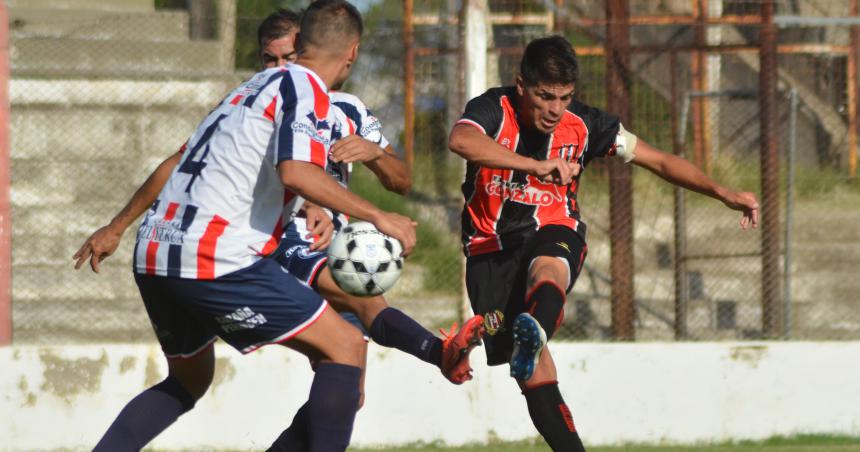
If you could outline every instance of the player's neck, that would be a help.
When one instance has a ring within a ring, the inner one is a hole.
[[[338,75],[342,72],[343,64],[339,60],[326,58],[302,56],[296,62],[296,64],[306,67],[315,73],[325,84],[327,89],[333,86],[338,81]]]

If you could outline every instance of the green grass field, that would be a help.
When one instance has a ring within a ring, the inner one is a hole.
[[[745,441],[741,442],[704,445],[671,446],[655,445],[630,445],[610,447],[589,447],[588,452],[860,452],[860,438],[808,435],[788,438],[773,438],[765,441],[755,442]],[[439,445],[419,445],[394,448],[358,449],[349,449],[358,452],[374,452],[378,451],[391,452],[550,452],[548,447],[535,441],[530,442],[504,443],[477,446],[446,447]]]

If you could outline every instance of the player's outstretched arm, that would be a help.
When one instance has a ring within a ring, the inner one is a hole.
[[[323,206],[355,218],[371,222],[382,232],[399,240],[403,246],[405,256],[410,253],[416,242],[415,222],[407,217],[398,214],[382,211],[368,201],[350,192],[329,176],[318,166],[307,162],[291,160],[287,160],[277,164],[281,180],[287,188],[319,206]]]
[[[332,160],[336,162],[344,162],[349,163],[362,162],[373,172],[387,190],[404,195],[411,189],[411,174],[410,170],[403,161],[399,159],[390,145],[383,149],[375,143],[356,135],[351,135],[336,142],[332,145]]]
[[[182,154],[178,152],[163,161],[137,190],[120,212],[116,214],[109,224],[98,229],[85,241],[72,258],[76,260],[75,269],[79,269],[88,258],[91,268],[95,273],[99,273],[99,266],[100,262],[115,252],[126,229],[155,202],[161,190],[164,186],[173,170],[178,164]]]
[[[674,184],[719,200],[731,209],[741,211],[743,215],[739,223],[744,230],[750,227],[754,228],[758,227],[758,213],[759,205],[755,195],[750,192],[740,192],[731,190],[721,185],[709,177],[693,164],[684,159],[669,153],[662,152],[646,143],[640,137],[637,141],[632,162],[651,171],[667,181]]]
[[[579,164],[561,159],[556,159],[540,161],[527,157],[522,156],[502,146],[475,127],[467,124],[456,124],[452,130],[449,140],[449,147],[451,151],[457,154],[469,162],[488,168],[508,169],[524,171],[536,177],[544,182],[550,182],[566,186],[580,171]]]

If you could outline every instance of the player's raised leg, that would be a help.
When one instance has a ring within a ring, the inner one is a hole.
[[[389,305],[382,296],[360,297],[350,295],[341,290],[334,281],[328,268],[324,267],[320,272],[316,281],[316,286],[322,296],[331,303],[339,311],[348,311],[356,314],[375,342],[383,346],[396,348],[440,368],[444,376],[457,385],[472,379],[469,361],[469,354],[480,342],[484,329],[482,315],[476,315],[466,321],[462,327],[458,329],[456,323],[444,339],[440,339],[403,312]]]

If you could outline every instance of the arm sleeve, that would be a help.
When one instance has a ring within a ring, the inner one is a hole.
[[[356,134],[367,140],[375,143],[380,147],[384,149],[390,144],[382,132],[382,125],[378,118],[374,116],[367,106],[359,99],[356,96],[338,93],[333,103],[335,105],[344,112],[347,117],[356,125]]]
[[[482,132],[491,137],[495,136],[502,121],[503,113],[499,98],[489,91],[469,101],[462,116],[457,122],[457,124],[468,124],[479,128]]]
[[[275,108],[279,110],[274,119],[276,151],[274,165],[286,160],[310,162],[325,169],[332,131],[334,127],[334,114],[321,117],[316,112],[331,109],[328,97],[309,82],[288,75],[283,77],[275,101]],[[279,102],[280,108],[276,108]]]
[[[619,133],[620,124],[619,119],[615,116],[593,107],[585,106],[580,104],[582,112],[580,116],[584,117],[589,131],[587,147],[583,155],[583,166],[587,166],[591,160],[609,155],[613,155]]]

